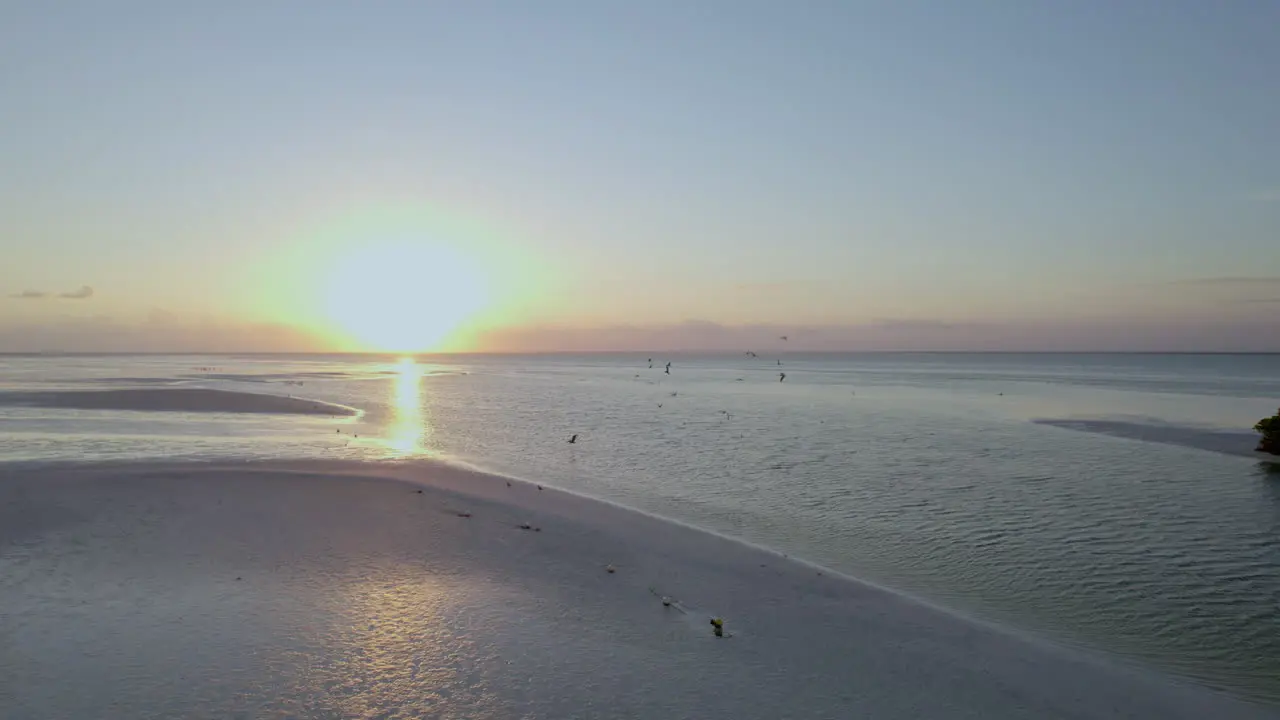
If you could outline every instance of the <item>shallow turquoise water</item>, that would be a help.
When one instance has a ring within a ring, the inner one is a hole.
[[[763,357],[656,357],[592,356],[419,358],[417,362],[365,357],[0,357],[0,389],[189,386],[295,395],[351,405],[366,412],[357,420],[266,415],[153,413],[0,407],[0,458],[11,460],[254,457],[440,457],[587,493],[751,540],[984,617],[1070,643],[1083,644],[1259,698],[1280,702],[1280,479],[1249,453],[1248,425],[1280,404],[1280,356],[961,355],[771,356]],[[1159,440],[1161,427],[1238,432],[1239,455],[1064,429],[1033,420],[1119,421],[1147,428]]]

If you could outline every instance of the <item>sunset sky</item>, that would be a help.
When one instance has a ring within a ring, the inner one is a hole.
[[[0,6],[0,350],[493,350],[736,349],[789,330],[798,349],[1280,350],[1280,2],[1078,2],[302,2],[27,2]]]

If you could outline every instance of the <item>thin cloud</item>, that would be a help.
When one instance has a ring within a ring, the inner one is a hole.
[[[1209,301],[1229,305],[1242,305],[1273,304],[1277,302],[1280,291],[1280,276],[1224,276],[1187,279],[1170,283],[1173,286],[1180,287],[1189,293],[1206,296]]]
[[[761,291],[770,291],[802,289],[816,285],[817,283],[812,281],[796,280],[788,280],[786,281],[756,282],[737,283],[732,285],[735,290],[752,292]]]
[[[959,329],[958,325],[949,322],[927,319],[883,319],[874,323],[872,327],[884,330],[894,331],[898,330],[905,331],[921,331],[925,330],[944,331]]]
[[[90,298],[94,295],[94,289],[86,285],[76,290],[59,293],[55,295],[53,293],[41,290],[26,289],[20,292],[9,295],[10,298],[35,300],[55,298],[74,300],[82,300]]]
[[[1174,285],[1225,286],[1236,287],[1280,286],[1280,276],[1227,276],[1225,277],[1214,277],[1194,278],[1172,281]]]
[[[93,296],[94,292],[93,288],[86,285],[74,291],[60,293],[58,297],[64,299],[77,299],[75,300],[87,299]]]

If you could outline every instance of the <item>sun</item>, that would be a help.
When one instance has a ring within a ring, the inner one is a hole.
[[[324,286],[324,313],[333,330],[349,338],[363,350],[383,352],[422,352],[442,350],[449,336],[485,305],[487,294],[480,274],[464,255],[446,246],[424,242],[404,241],[368,244],[337,256]]]

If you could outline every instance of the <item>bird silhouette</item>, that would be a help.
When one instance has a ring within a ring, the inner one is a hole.
[[[780,375],[779,382],[783,382],[786,378],[786,374],[787,373],[783,372],[778,375]]]
[[[574,434],[568,441],[568,443],[572,444],[576,444],[577,438],[578,438],[578,434]]]

